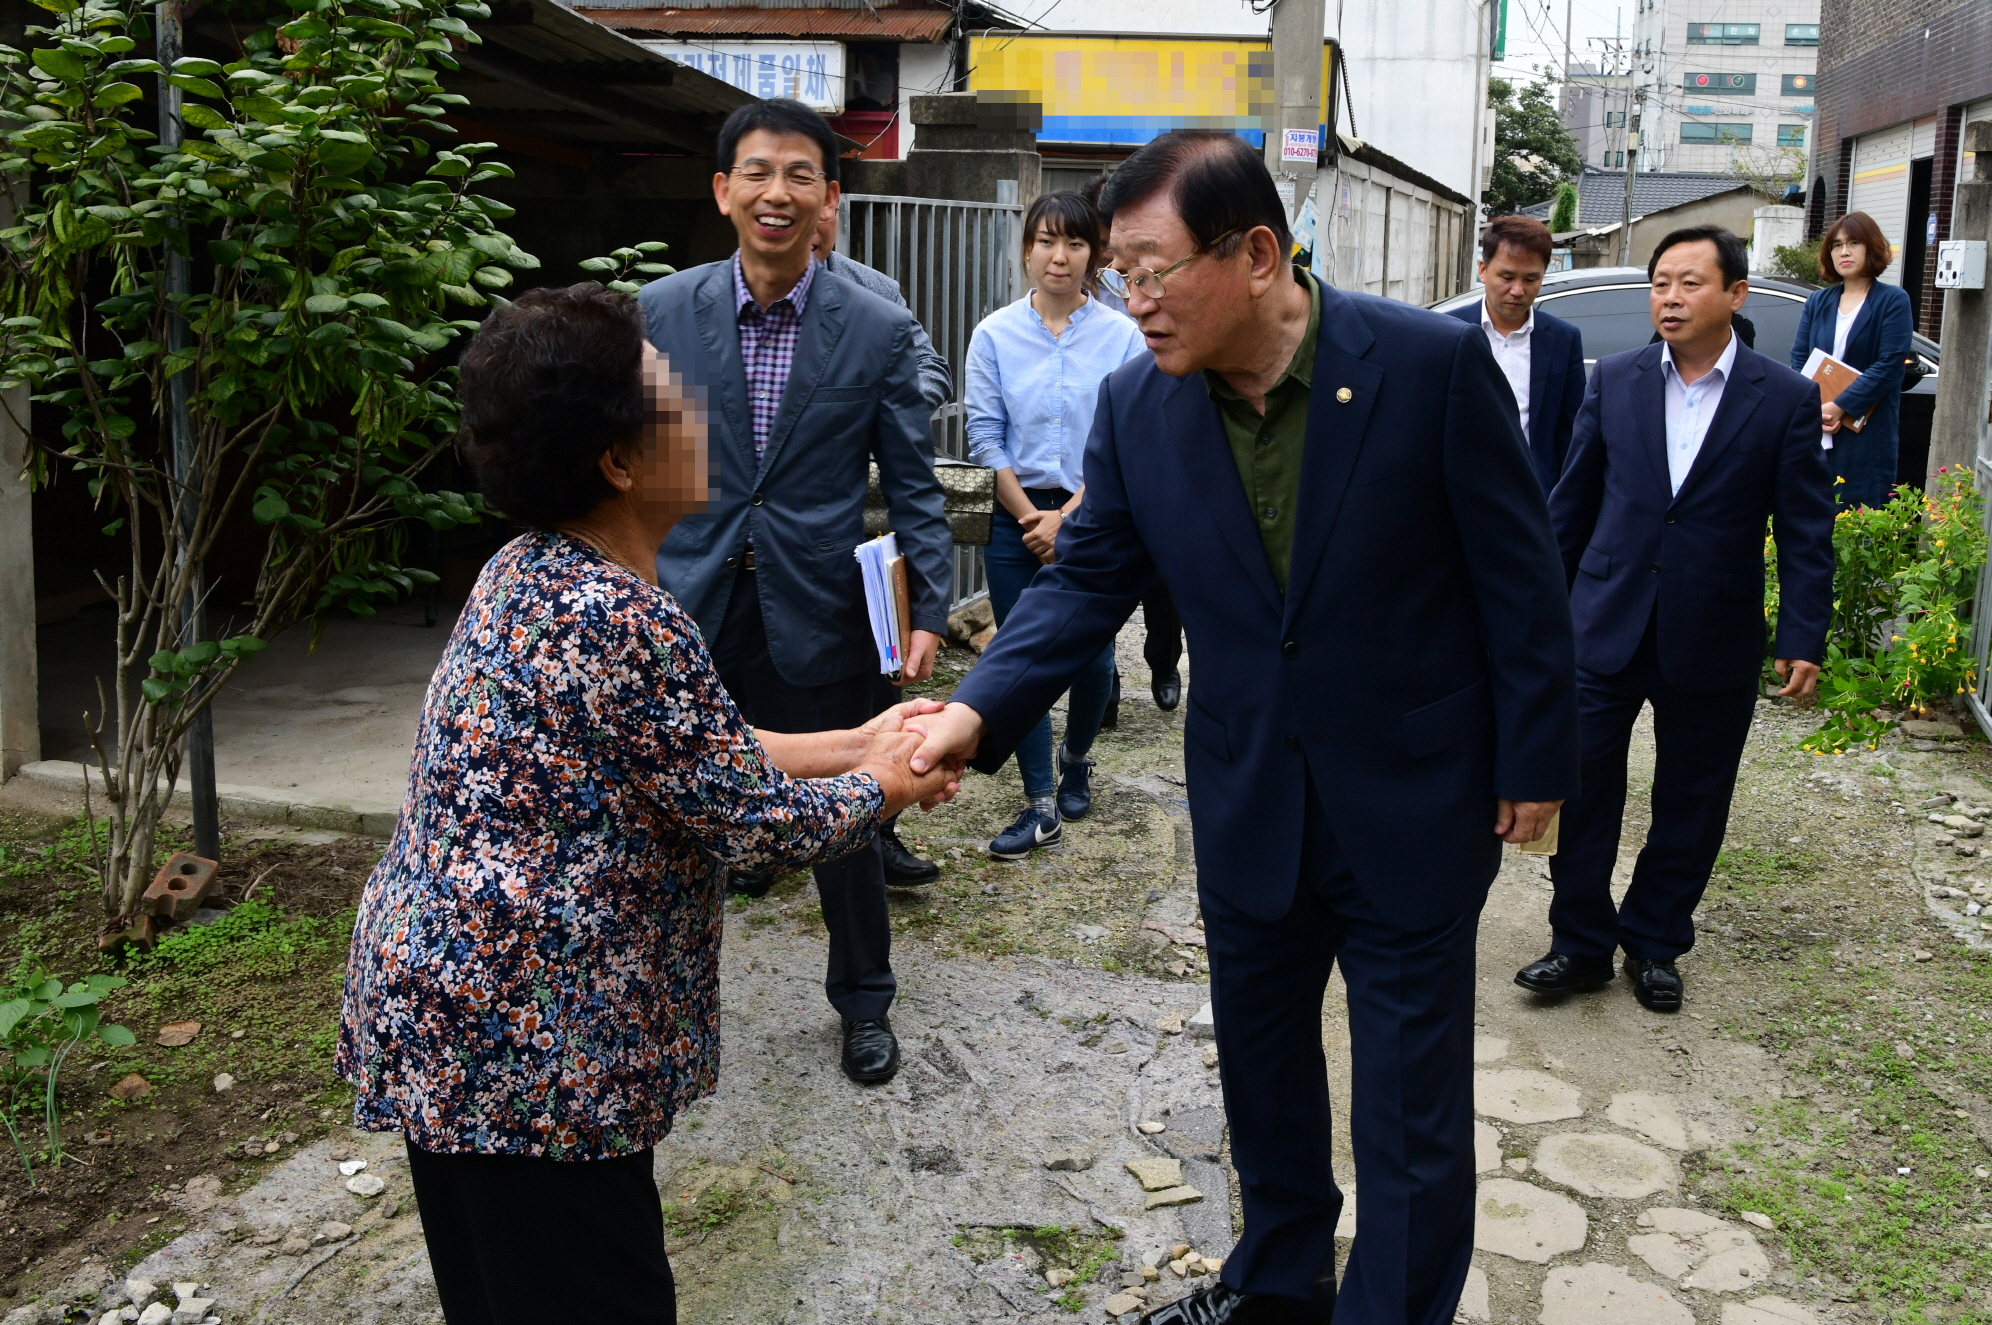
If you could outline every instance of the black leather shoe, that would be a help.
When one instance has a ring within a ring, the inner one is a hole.
[[[1064,745],[1061,741],[1056,753],[1059,775],[1055,798],[1059,817],[1065,821],[1079,821],[1089,812],[1092,801],[1090,774],[1096,763],[1091,758],[1069,759]]]
[[[1597,990],[1611,983],[1615,975],[1610,958],[1588,959],[1553,952],[1517,971],[1514,983],[1533,992],[1548,995],[1560,995]]]
[[[1641,959],[1627,956],[1625,968],[1638,1001],[1650,1011],[1670,1013],[1679,1011],[1683,1003],[1684,984],[1673,961]]]
[[[1254,1294],[1241,1294],[1219,1282],[1157,1309],[1142,1318],[1146,1325],[1330,1325],[1333,1306]]]
[[[879,835],[886,886],[898,888],[911,888],[931,883],[939,878],[941,872],[939,866],[916,855],[902,843],[896,832],[896,819],[887,824]]]
[[[765,896],[769,891],[775,879],[775,873],[771,871],[752,872],[730,871],[727,888],[731,893],[757,899]]]
[[[1180,672],[1173,670],[1155,678],[1152,683],[1152,692],[1157,707],[1164,712],[1173,711],[1180,703],[1182,692]]]
[[[887,1018],[843,1022],[842,1069],[849,1078],[859,1084],[881,1084],[892,1079],[899,1067],[899,1054],[897,1042]]]
[[[1117,668],[1113,675],[1108,702],[1101,721],[1101,729],[1117,729],[1121,696],[1121,679]]]

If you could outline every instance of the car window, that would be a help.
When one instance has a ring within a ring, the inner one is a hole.
[[[1803,301],[1780,293],[1753,289],[1746,299],[1742,314],[1751,320],[1755,328],[1755,350],[1782,364],[1788,364],[1797,328],[1804,306]]]
[[[1582,337],[1583,354],[1587,362],[1646,345],[1653,332],[1647,286],[1590,287],[1557,294],[1543,294],[1536,306],[1578,326]]]
[[[1583,338],[1583,353],[1587,362],[1647,345],[1653,336],[1648,287],[1642,285],[1581,288],[1563,293],[1545,293],[1536,305],[1578,326]],[[1787,362],[1804,303],[1784,294],[1753,289],[1746,299],[1742,314],[1754,323],[1757,351],[1782,363]]]

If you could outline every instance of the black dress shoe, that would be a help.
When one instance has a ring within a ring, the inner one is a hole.
[[[879,833],[885,880],[887,887],[904,888],[916,887],[931,883],[939,878],[941,872],[938,865],[915,855],[902,842],[896,833],[896,817]]]
[[[774,871],[747,872],[734,870],[729,872],[728,891],[735,894],[757,899],[765,896],[771,888],[776,876]]]
[[[1182,692],[1180,672],[1173,670],[1155,678],[1152,683],[1152,692],[1157,707],[1164,712],[1173,711],[1180,703]]]
[[[1680,1011],[1683,1000],[1684,984],[1673,961],[1641,959],[1627,956],[1625,968],[1638,1001],[1650,1011],[1669,1013]]]
[[[1329,1325],[1333,1306],[1254,1294],[1241,1294],[1219,1282],[1158,1309],[1142,1318],[1146,1325]]]
[[[899,1054],[897,1042],[887,1018],[843,1022],[842,1069],[849,1078],[859,1084],[881,1084],[892,1079],[899,1067]]]
[[[1600,959],[1585,959],[1568,954],[1552,952],[1518,971],[1515,977],[1515,984],[1539,994],[1557,995],[1592,991],[1608,985],[1615,978],[1610,956]]]

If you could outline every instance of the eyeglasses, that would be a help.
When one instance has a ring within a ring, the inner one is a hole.
[[[1183,259],[1159,271],[1141,267],[1133,268],[1124,273],[1114,268],[1103,268],[1098,274],[1098,281],[1115,296],[1125,299],[1131,292],[1138,291],[1151,300],[1161,300],[1165,294],[1164,279],[1198,257],[1210,251],[1231,237],[1242,232],[1246,227],[1236,227],[1202,245]]]
[[[821,185],[826,177],[823,172],[804,165],[793,165],[779,172],[766,162],[753,161],[734,167],[730,173],[751,187],[762,188],[770,184],[778,172],[790,187],[801,190],[812,189]]]

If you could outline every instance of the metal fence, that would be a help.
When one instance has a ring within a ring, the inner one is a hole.
[[[1019,237],[1023,213],[1015,181],[997,181],[998,202],[988,203],[879,195],[843,194],[838,251],[897,280],[911,309],[951,366],[956,397],[933,414],[936,454],[958,460],[968,459],[963,396],[967,350],[975,326],[993,310],[1019,297],[1024,289]],[[988,593],[980,547],[955,547],[951,612]]]

